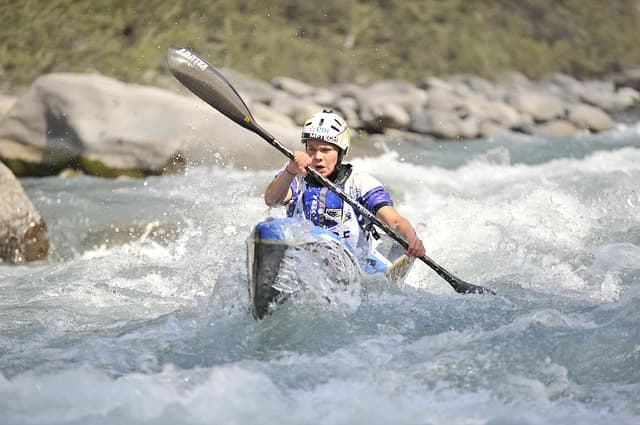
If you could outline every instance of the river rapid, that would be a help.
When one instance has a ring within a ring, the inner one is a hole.
[[[5,424],[460,424],[637,424],[640,420],[640,126],[628,126],[604,134],[558,139],[524,136],[462,142],[386,143],[383,154],[351,159],[353,165],[378,177],[395,197],[397,208],[417,226],[432,259],[466,280],[493,288],[497,296],[458,295],[427,266],[417,261],[404,286],[394,287],[379,279],[364,279],[359,290],[330,294],[334,302],[326,303],[312,291],[295,297],[264,320],[256,322],[248,311],[245,240],[256,222],[284,211],[266,209],[261,194],[276,170],[231,169],[220,166],[191,166],[184,175],[112,180],[91,177],[23,179],[21,183],[49,225],[52,250],[49,261],[0,269],[0,423]],[[313,277],[314,264],[301,263],[301,274]]]

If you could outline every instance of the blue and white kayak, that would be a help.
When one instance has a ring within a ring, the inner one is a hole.
[[[322,268],[322,275],[339,285],[347,285],[355,283],[364,274],[384,274],[390,281],[398,283],[402,282],[412,267],[414,261],[403,254],[404,249],[390,238],[383,235],[376,244],[376,249],[361,256],[353,248],[334,233],[305,221],[294,218],[270,218],[256,225],[247,241],[247,261],[249,288],[252,314],[257,319],[263,318],[278,304],[301,288],[295,284],[302,274],[315,272],[307,270],[311,264],[316,268]],[[313,259],[305,265],[299,265],[302,258]]]

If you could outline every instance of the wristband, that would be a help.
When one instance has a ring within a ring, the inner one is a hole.
[[[289,172],[287,167],[285,167],[285,172],[290,175],[295,177],[297,175],[294,173]]]

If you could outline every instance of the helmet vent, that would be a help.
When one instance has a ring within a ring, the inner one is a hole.
[[[337,127],[333,125],[330,127],[337,132],[340,132],[340,129]]]
[[[319,123],[319,126],[322,126],[324,122],[324,118],[322,118]]]

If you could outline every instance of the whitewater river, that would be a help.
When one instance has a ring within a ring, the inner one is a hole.
[[[356,166],[375,175],[389,187],[400,211],[416,224],[432,259],[466,280],[494,288],[498,296],[460,295],[425,265],[417,262],[404,287],[394,287],[379,280],[363,281],[359,290],[334,294],[332,304],[303,293],[259,323],[248,312],[245,241],[255,222],[283,213],[266,209],[260,195],[275,170],[238,170],[203,166],[190,168],[185,175],[152,177],[145,180],[54,177],[21,181],[49,225],[52,251],[48,262],[0,268],[0,424],[612,424],[640,424],[640,127],[625,127],[606,134],[558,140],[520,136],[506,139],[424,144],[391,144],[382,156],[351,159]],[[314,264],[303,264],[307,277]]]

